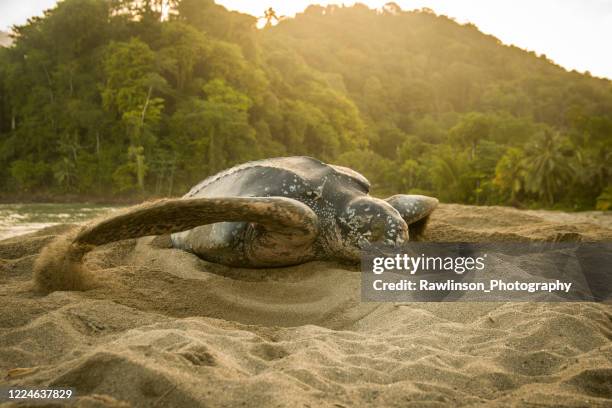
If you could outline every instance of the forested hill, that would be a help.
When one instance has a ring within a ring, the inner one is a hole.
[[[178,195],[203,177],[236,163],[262,157],[303,154],[353,167],[372,179],[376,193],[425,192],[451,202],[580,208],[607,207],[612,199],[612,85],[610,81],[564,70],[542,56],[504,45],[470,25],[462,25],[428,10],[405,12],[390,2],[382,12],[365,7],[311,6],[293,19],[285,19],[276,26],[257,31],[254,17],[228,11],[208,0],[179,0],[164,22],[151,1],[65,0],[41,17],[13,30],[18,35],[11,49],[0,49],[0,189],[10,194],[33,193],[121,196]]]

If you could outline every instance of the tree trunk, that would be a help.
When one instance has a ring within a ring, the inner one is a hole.
[[[140,152],[142,151],[138,151],[137,155],[136,156],[137,174],[137,178],[138,186],[141,192],[144,192],[144,178],[145,174],[144,167],[144,155]],[[140,149],[142,149],[142,146],[139,146]]]
[[[140,127],[141,129],[144,127],[144,123],[146,115],[146,114],[150,101],[151,93],[152,95],[153,86],[151,85],[148,90],[146,99],[141,115]]]
[[[173,159],[171,165],[169,180],[168,196],[171,196],[172,194],[173,187],[173,183],[175,168],[175,159]]]

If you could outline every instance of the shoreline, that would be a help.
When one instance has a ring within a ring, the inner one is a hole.
[[[81,204],[104,205],[135,205],[150,200],[165,198],[161,196],[116,196],[65,194],[29,194],[25,195],[19,194],[2,194],[0,197],[0,204]]]

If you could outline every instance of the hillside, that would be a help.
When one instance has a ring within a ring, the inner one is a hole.
[[[409,12],[388,8],[383,13],[357,5],[349,8],[312,6],[294,19],[285,21],[264,33],[267,49],[280,53],[293,53],[311,67],[323,73],[330,86],[347,93],[359,108],[367,128],[370,151],[352,152],[341,155],[344,162],[365,172],[391,190],[418,188],[435,192],[450,201],[481,203],[514,203],[536,197],[545,202],[592,200],[610,181],[609,165],[612,136],[612,82],[565,70],[545,57],[503,44],[495,37],[481,33],[473,24],[460,25],[445,16],[439,16],[427,9]],[[586,168],[575,162],[578,151],[590,169],[577,180],[569,176],[572,171],[584,172]],[[534,162],[554,170],[544,175],[527,165]],[[546,155],[553,160],[547,164],[538,162]]]
[[[132,0],[115,7],[102,0],[66,0],[40,18],[16,29],[17,37],[13,48],[0,50],[1,95],[0,108],[0,188],[13,194],[40,193],[138,196],[182,194],[189,186],[205,176],[242,161],[274,155],[304,154],[354,167],[373,180],[375,192],[426,192],[449,202],[579,208],[605,208],[611,201],[612,87],[610,81],[564,70],[548,59],[499,42],[471,25],[462,25],[428,10],[404,12],[390,4],[383,13],[366,7],[312,6],[296,17],[260,31],[255,29],[255,17],[228,11],[209,0],[179,0],[168,21],[161,22],[158,9]]]

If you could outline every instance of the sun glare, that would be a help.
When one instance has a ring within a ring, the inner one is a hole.
[[[395,0],[403,10],[419,9],[425,7],[433,9],[437,13],[454,18],[460,23],[472,22],[484,33],[494,35],[504,43],[513,45],[542,54],[568,69],[575,69],[581,72],[588,71],[596,75],[612,78],[612,54],[608,53],[592,52],[609,48],[607,40],[612,37],[612,4],[601,1],[588,1],[542,0],[535,2],[528,0],[503,1],[473,0],[452,1],[448,0]],[[270,24],[275,25],[278,21],[301,12],[311,4],[336,4],[353,5],[356,1],[324,1],[302,0],[291,1],[269,0],[265,1],[229,0],[215,0],[231,10],[235,10],[250,14],[259,18],[257,26],[262,29],[266,24],[265,12],[270,6],[278,16],[278,20],[271,20]],[[365,4],[371,8],[381,9],[390,0],[362,0],[358,3]]]

